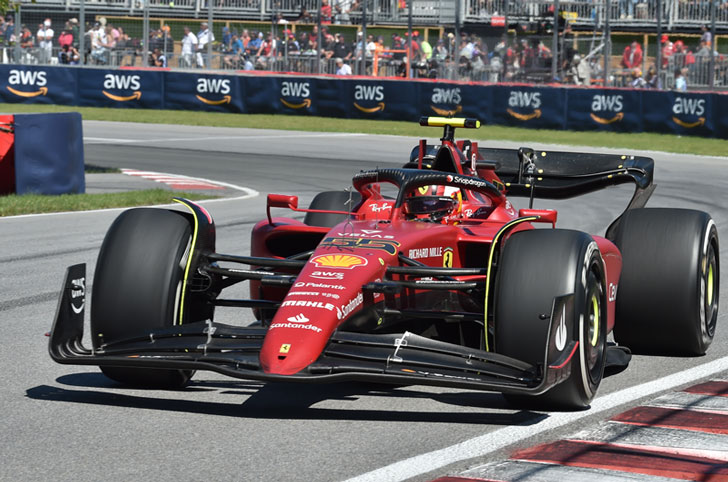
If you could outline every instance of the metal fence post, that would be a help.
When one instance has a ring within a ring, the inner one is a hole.
[[[143,0],[144,2],[143,28],[142,37],[143,50],[142,53],[142,67],[147,66],[149,61],[149,31],[150,27],[149,22],[149,6],[148,4],[149,0]]]
[[[320,74],[321,72],[321,55],[323,51],[322,48],[321,13],[322,7],[322,1],[318,0],[317,3],[318,12],[317,17],[317,63],[316,72]]]
[[[605,34],[604,57],[604,85],[605,87],[609,85],[609,81],[611,62],[611,39],[610,22],[611,4],[610,0],[605,0]]]
[[[85,34],[86,30],[85,11],[85,0],[80,0],[79,23],[79,37],[78,41],[79,49],[79,65],[83,66],[85,64],[86,38]]]
[[[559,16],[559,0],[554,0],[554,9],[553,24],[552,31],[553,29],[552,46],[552,54],[551,67],[552,81],[555,81],[557,77],[557,72],[559,53],[558,38]]]
[[[21,60],[20,37],[20,30],[22,23],[22,16],[21,11],[22,9],[20,1],[17,6],[17,12],[15,16],[14,26],[15,42],[14,49],[15,63],[21,64]]]
[[[662,48],[661,44],[662,26],[662,0],[656,0],[657,31],[656,46],[656,64],[658,84],[659,85],[661,77],[662,65]]]
[[[407,63],[406,67],[407,69],[406,78],[410,78],[411,76],[412,56],[413,52],[412,47],[412,38],[413,34],[412,29],[412,18],[413,0],[408,0],[408,39],[407,46],[408,50],[406,60],[407,58]]]
[[[213,16],[214,0],[208,0],[208,40],[206,48],[207,48],[207,56],[206,67],[208,70],[212,68],[212,52],[213,30]]]
[[[366,75],[367,44],[367,6],[368,0],[363,0],[362,5],[362,60],[360,66],[360,75]]]
[[[716,4],[717,0],[711,0],[711,44],[710,48],[709,79],[709,87],[713,90],[715,83],[715,56],[716,34]]]

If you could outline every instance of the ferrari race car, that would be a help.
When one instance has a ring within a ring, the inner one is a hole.
[[[445,133],[436,146],[420,140],[403,168],[381,168],[355,173],[351,189],[317,194],[307,210],[299,208],[296,195],[268,194],[266,217],[252,229],[250,256],[216,253],[214,219],[201,205],[179,198],[180,210],[141,208],[124,211],[107,231],[96,265],[90,321],[91,349],[83,347],[86,265],[73,265],[67,271],[50,339],[50,355],[61,364],[99,365],[105,375],[124,384],[163,387],[185,386],[195,370],[210,370],[241,379],[306,382],[366,381],[402,385],[419,384],[502,392],[511,402],[538,407],[587,408],[605,375],[625,369],[632,353],[704,355],[714,337],[719,303],[719,245],[716,227],[709,214],[692,210],[643,208],[653,190],[653,160],[647,157],[505,149],[480,149],[476,142],[454,140],[455,127],[480,127],[474,119],[422,118],[420,124],[443,127]],[[622,183],[634,183],[635,192],[625,211],[600,236],[555,228],[557,211],[533,208],[534,198],[564,199]],[[257,321],[246,326],[214,322],[215,307],[250,308]],[[219,296],[227,287],[249,281],[249,299],[232,299]],[[529,208],[516,211],[506,196],[529,197]],[[301,213],[296,218],[272,216],[272,209]]]

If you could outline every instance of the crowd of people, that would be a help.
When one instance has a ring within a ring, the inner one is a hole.
[[[130,37],[121,26],[116,26],[102,18],[81,28],[76,18],[70,18],[59,32],[54,31],[51,18],[44,19],[34,33],[25,23],[17,28],[12,14],[0,19],[0,39],[7,45],[19,44],[22,63],[79,64],[82,56],[86,64],[116,66],[140,66],[245,70],[269,70],[346,75],[354,74],[501,82],[557,82],[588,86],[602,75],[602,56],[585,56],[574,48],[573,35],[569,27],[559,34],[558,55],[552,53],[550,39],[524,35],[513,37],[505,35],[491,44],[462,30],[457,38],[452,31],[436,39],[427,38],[414,28],[411,40],[407,32],[376,36],[353,30],[347,33],[333,31],[331,25],[345,20],[357,3],[330,5],[327,0],[322,0],[326,14],[319,33],[317,24],[301,27],[297,33],[285,20],[262,31],[226,27],[221,28],[221,38],[217,39],[205,21],[201,22],[196,32],[185,25],[180,39],[174,39],[169,25],[150,30],[146,50],[143,39]],[[690,80],[707,73],[706,67],[713,53],[711,34],[707,26],[703,26],[700,40],[694,51],[681,40],[671,41],[668,35],[660,36],[661,70],[669,72],[671,88],[686,89]],[[643,74],[645,58],[640,42],[634,41],[622,51],[619,80],[611,84],[643,88],[663,88],[655,64],[650,65]],[[80,38],[85,35],[85,52],[80,52]],[[306,21],[310,16],[304,9],[299,20]],[[9,49],[11,61],[15,61],[16,49]],[[342,5],[352,8],[340,10]],[[145,49],[148,56],[142,59]]]

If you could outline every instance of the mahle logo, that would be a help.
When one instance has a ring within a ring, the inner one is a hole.
[[[140,99],[142,95],[141,90],[141,79],[139,75],[106,74],[104,77],[104,81],[103,85],[104,89],[102,92],[106,97],[118,102],[123,102],[135,99]],[[112,94],[107,90],[116,90],[132,91],[134,92],[130,95],[125,96]]]
[[[385,108],[384,97],[384,89],[382,85],[362,85],[358,84],[355,85],[354,96],[355,101],[354,106],[359,110],[365,113],[373,113],[383,111]],[[377,105],[373,107],[366,107],[361,105],[361,103],[368,103],[370,102],[377,102]]]
[[[460,88],[434,88],[431,98],[432,104],[437,104],[451,106],[455,106],[451,109],[442,108],[431,105],[432,110],[440,116],[450,117],[455,115],[461,111],[462,107],[460,104],[462,100]]]
[[[672,109],[673,114],[672,119],[673,122],[685,128],[694,128],[705,124],[706,119],[704,115],[706,111],[706,100],[701,98],[691,98],[679,96],[676,96]],[[695,119],[694,121],[687,121],[682,118],[686,116]]]
[[[527,121],[534,118],[538,118],[542,115],[542,111],[540,110],[541,102],[541,92],[510,91],[507,112],[513,117],[522,121]],[[532,111],[528,113],[522,113],[515,110],[516,109],[523,110],[524,108]]]
[[[598,94],[593,96],[592,100],[590,117],[596,122],[600,124],[605,125],[620,121],[625,117],[623,112],[624,100],[622,95],[604,95]]]
[[[7,90],[15,95],[28,98],[43,95],[47,95],[48,89],[47,84],[46,71],[30,71],[11,69],[9,73]],[[37,88],[37,90],[27,90],[24,88]],[[25,87],[22,89],[18,89],[10,86]]]
[[[282,104],[289,108],[294,109],[308,108],[311,106],[310,91],[310,82],[283,81],[281,84],[280,100]],[[303,101],[298,102],[299,98]]]
[[[221,105],[226,103],[229,104],[232,98],[230,94],[231,90],[230,83],[230,79],[208,78],[198,78],[196,88],[197,93],[196,98],[202,102],[209,105]],[[214,99],[209,99],[203,95],[208,95],[211,94],[222,95],[222,98]]]

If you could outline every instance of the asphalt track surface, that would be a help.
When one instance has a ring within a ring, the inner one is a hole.
[[[86,261],[91,286],[95,261],[106,230],[118,211],[0,219],[2,277],[0,281],[0,324],[3,341],[0,353],[3,387],[0,393],[0,480],[217,480],[337,481],[357,477],[373,480],[427,480],[507,457],[513,450],[560,438],[614,415],[667,388],[660,380],[693,367],[697,369],[676,383],[693,384],[704,379],[728,376],[728,310],[722,309],[715,340],[707,356],[698,358],[635,357],[627,371],[603,381],[594,405],[599,408],[573,416],[512,410],[498,394],[452,389],[351,384],[329,385],[263,384],[230,379],[209,373],[198,373],[190,387],[182,391],[133,390],[120,387],[90,367],[57,365],[48,358],[46,333],[50,328],[65,266]],[[261,196],[206,204],[218,225],[218,252],[248,253],[250,227],[264,216],[265,192],[299,194],[303,206],[319,191],[345,187],[357,170],[378,166],[395,166],[403,164],[417,140],[391,136],[342,135],[93,122],[84,122],[87,163],[197,176],[243,186],[261,192]],[[722,241],[721,262],[726,267],[728,244],[728,159],[650,153],[656,160],[656,191],[648,206],[683,207],[707,210],[715,218]],[[561,226],[600,233],[628,202],[629,189],[614,188],[570,202],[537,202],[536,207],[559,207]],[[534,435],[490,445],[502,429],[516,426]],[[250,316],[230,309],[220,314],[222,321],[246,324]],[[423,129],[423,135],[435,140],[440,133],[434,129]],[[728,283],[722,283],[721,298],[728,301]],[[519,145],[540,148],[524,139]]]

